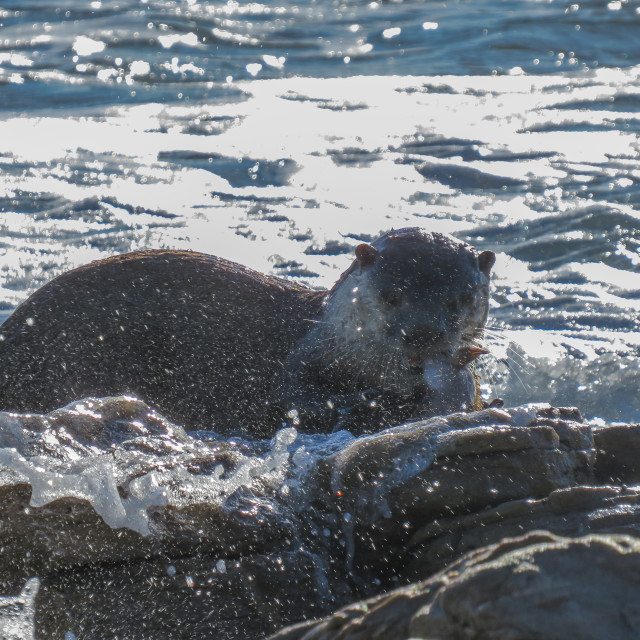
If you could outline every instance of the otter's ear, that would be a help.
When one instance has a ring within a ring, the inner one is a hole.
[[[481,253],[478,257],[479,267],[480,271],[484,273],[488,277],[493,266],[494,266],[496,259],[495,253],[489,250],[488,250]]]
[[[356,258],[361,268],[366,268],[372,265],[375,261],[378,254],[378,250],[371,245],[363,243],[357,246],[355,250]]]

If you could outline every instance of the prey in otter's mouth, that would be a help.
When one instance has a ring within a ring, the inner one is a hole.
[[[489,278],[496,257],[492,251],[477,252],[470,246],[451,237],[414,228],[388,232],[371,244],[361,244],[356,249],[356,259],[331,290],[321,320],[303,341],[304,348],[297,357],[324,387],[340,393],[362,392],[365,403],[372,407],[373,424],[365,429],[374,429],[414,417],[426,417],[440,413],[477,408],[477,389],[472,364],[479,355],[486,353],[482,341],[489,305]],[[364,410],[359,410],[358,419],[362,422]]]

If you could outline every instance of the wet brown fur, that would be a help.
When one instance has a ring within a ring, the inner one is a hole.
[[[15,411],[46,412],[81,397],[129,394],[140,397],[172,420],[191,427],[250,428],[262,415],[271,383],[294,345],[310,329],[310,322],[319,314],[327,292],[313,290],[293,282],[255,272],[240,265],[213,256],[185,251],[152,250],[135,252],[98,261],[63,274],[32,294],[0,328],[0,409]]]
[[[316,291],[297,283],[266,275],[213,256],[185,251],[161,250],[139,251],[98,261],[62,274],[29,297],[0,328],[0,410],[46,412],[85,396],[136,395],[173,421],[192,428],[212,428],[223,433],[268,436],[281,426],[292,407],[304,415],[302,428],[326,430],[346,425],[358,431],[376,430],[412,416],[412,406],[436,407],[432,400],[425,400],[422,375],[410,373],[406,352],[440,357],[444,349],[453,363],[455,351],[482,334],[486,317],[489,272],[495,256],[487,251],[479,258],[472,248],[449,238],[411,228],[383,235],[375,243],[358,247],[355,260],[330,291]],[[465,324],[453,323],[440,342],[404,345],[404,328],[423,325],[422,315],[434,308],[443,322],[450,313],[441,306],[448,295],[477,281],[487,290],[474,304],[480,305],[470,339],[464,337]],[[384,281],[400,288],[409,286],[414,299],[407,309],[386,310],[376,292],[378,259],[391,250],[397,274]],[[456,373],[448,390],[458,407]],[[445,270],[435,286],[432,275],[441,268]],[[352,301],[354,282],[360,282],[360,293]],[[369,392],[388,402],[370,403]],[[423,280],[411,285],[421,268]],[[367,331],[368,316],[376,325]],[[347,415],[357,416],[349,423],[344,421]]]

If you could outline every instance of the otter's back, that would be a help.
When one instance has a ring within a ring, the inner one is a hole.
[[[47,412],[80,397],[135,394],[175,421],[192,426],[214,426],[224,430],[253,425],[263,410],[271,383],[296,341],[307,332],[320,309],[324,294],[278,278],[267,276],[215,257],[187,251],[140,251],[99,261],[65,273],[38,290],[14,312],[0,328],[0,410]]]

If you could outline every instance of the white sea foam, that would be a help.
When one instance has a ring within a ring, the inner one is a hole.
[[[270,450],[263,456],[243,456],[235,468],[227,472],[221,464],[216,466],[211,474],[193,474],[184,467],[192,461],[192,453],[184,453],[180,459],[182,464],[141,474],[126,482],[126,497],[122,497],[119,488],[127,472],[116,465],[112,453],[104,453],[69,462],[43,456],[24,457],[14,448],[0,448],[0,465],[31,485],[32,493],[30,504],[34,507],[40,507],[59,499],[70,497],[88,501],[96,512],[112,529],[126,527],[144,535],[150,534],[148,508],[156,506],[184,506],[201,502],[219,503],[243,486],[250,486],[257,476],[266,485],[276,488],[285,480],[289,457],[289,447],[298,436],[294,428],[287,428],[279,431],[273,438]],[[118,451],[120,462],[139,463],[144,455]],[[19,424],[19,416],[9,416]]]
[[[111,456],[107,454],[87,459],[68,465],[64,472],[52,469],[52,461],[44,457],[25,458],[14,449],[0,449],[0,464],[16,472],[32,486],[32,494],[30,504],[36,508],[65,497],[72,497],[88,501],[105,522],[113,528],[127,527],[144,535],[149,533],[147,508],[151,506],[161,506],[167,504],[166,492],[158,487],[156,474],[151,473],[132,481],[130,485],[131,497],[123,499],[119,494],[116,479],[117,473]]]
[[[259,477],[262,482],[275,488],[281,485],[285,479],[290,455],[288,448],[296,439],[297,433],[293,427],[279,430],[272,440],[270,450],[264,457],[256,456],[245,456],[231,472],[226,474],[223,465],[216,466],[210,475],[194,475],[182,467],[168,471],[172,486],[168,488],[170,504],[182,506],[200,501],[215,503],[244,486],[250,487],[255,478]]]
[[[0,596],[0,640],[35,640],[35,599],[39,590],[40,582],[38,578],[31,578],[26,584],[20,594],[16,596]]]

